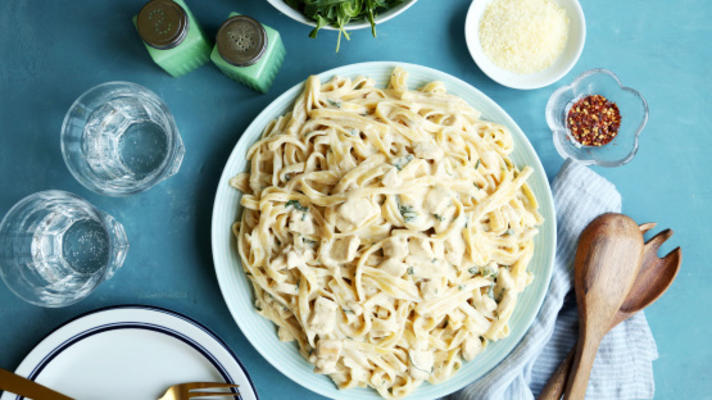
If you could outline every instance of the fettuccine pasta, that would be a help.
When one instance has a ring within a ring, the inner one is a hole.
[[[442,83],[432,82],[413,92],[407,88],[407,72],[395,67],[387,89],[376,88],[374,80],[363,77],[352,79],[336,77],[323,85],[316,76],[309,77],[292,110],[268,124],[262,138],[247,151],[251,169],[232,178],[230,184],[241,192],[242,216],[233,226],[243,267],[254,288],[256,310],[276,324],[279,340],[296,342],[302,355],[315,365],[315,372],[328,374],[339,388],[371,386],[385,398],[401,398],[426,381],[437,383],[447,379],[492,341],[505,337],[518,295],[533,278],[526,268],[532,256],[537,228],[542,222],[535,197],[525,182],[532,170],[528,165],[519,170],[508,157],[514,148],[511,134],[501,125],[480,119],[480,113],[458,97],[447,94]]]

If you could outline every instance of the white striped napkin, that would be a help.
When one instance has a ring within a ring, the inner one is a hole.
[[[552,186],[557,214],[557,252],[551,284],[540,311],[528,332],[507,358],[482,378],[449,397],[452,400],[505,400],[534,399],[576,340],[578,321],[572,281],[573,274],[572,265],[580,232],[594,218],[604,212],[621,212],[621,197],[613,184],[583,165],[567,160],[554,180]],[[591,375],[586,399],[652,399],[654,392],[654,380],[651,362],[658,357],[656,345],[644,314],[640,312],[608,333],[602,341]]]

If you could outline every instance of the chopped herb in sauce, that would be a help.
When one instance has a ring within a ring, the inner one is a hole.
[[[399,171],[403,169],[409,162],[413,160],[414,156],[412,154],[408,154],[406,155],[398,158],[394,160],[393,164]]]
[[[444,217],[436,213],[434,213],[432,214],[435,219],[441,222],[444,221]]]
[[[300,211],[307,211],[308,209],[309,208],[304,206],[297,200],[290,200],[286,203],[286,207],[290,207],[291,206]]]
[[[485,278],[494,278],[496,279],[498,275],[498,271],[491,269],[487,267],[480,267],[474,266],[468,269],[468,271],[472,274],[474,275],[479,274],[483,276]]]
[[[409,275],[413,275],[414,273],[414,268],[411,266],[409,266],[407,270],[407,274]]]
[[[481,161],[479,158],[476,163],[474,168],[476,169],[474,170],[477,170],[481,163]]]
[[[337,108],[341,108],[342,103],[339,101],[337,101],[330,99],[327,98],[327,102],[332,106]]]
[[[485,269],[487,270],[483,272],[483,276],[486,278],[491,278],[489,277],[496,279],[498,275],[498,271],[495,269]]]
[[[303,242],[308,245],[313,247],[314,246],[317,244],[317,241],[305,238],[302,238]]]
[[[354,314],[354,311],[350,309],[346,308],[342,308],[342,311],[346,314]]]
[[[414,210],[412,206],[399,204],[399,211],[403,218],[405,222],[410,222],[416,219],[418,215],[416,211]]]

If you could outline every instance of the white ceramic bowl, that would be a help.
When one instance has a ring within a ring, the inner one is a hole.
[[[310,26],[316,27],[316,23],[312,20],[307,18],[300,12],[291,7],[282,0],[267,0],[270,4],[282,13],[294,20]],[[377,15],[375,19],[376,25],[378,25],[391,19],[402,13],[416,2],[418,0],[406,0],[400,4]],[[346,30],[355,30],[359,29],[370,28],[370,23],[366,20],[359,20],[357,21],[351,22],[346,25]],[[321,29],[333,30],[337,30],[339,29],[328,25]]]
[[[533,74],[517,74],[499,67],[492,62],[482,49],[479,37],[479,24],[482,16],[487,7],[493,0],[474,0],[469,8],[465,24],[465,38],[470,53],[475,62],[484,73],[493,80],[502,85],[517,89],[535,89],[547,86],[559,80],[571,70],[578,60],[583,49],[586,35],[586,25],[582,8],[577,0],[552,0],[566,11],[570,22],[568,40],[562,53],[551,66],[544,70]]]

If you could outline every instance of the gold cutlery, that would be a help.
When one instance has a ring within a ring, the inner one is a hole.
[[[238,385],[226,383],[200,382],[190,382],[170,386],[158,400],[186,400],[199,397],[204,398],[208,397],[217,398],[239,398]],[[46,387],[38,383],[9,371],[0,368],[0,391],[3,390],[34,400],[74,400],[74,399]]]
[[[204,397],[239,398],[239,391],[235,390],[239,385],[224,383],[200,382],[192,382],[170,386],[159,400],[186,400],[199,397],[203,398]],[[211,391],[219,388],[222,391]],[[229,388],[229,392],[225,390]]]
[[[15,374],[14,373],[0,368],[0,390],[4,390],[13,393],[35,400],[73,400],[72,398],[55,391],[26,378]]]

